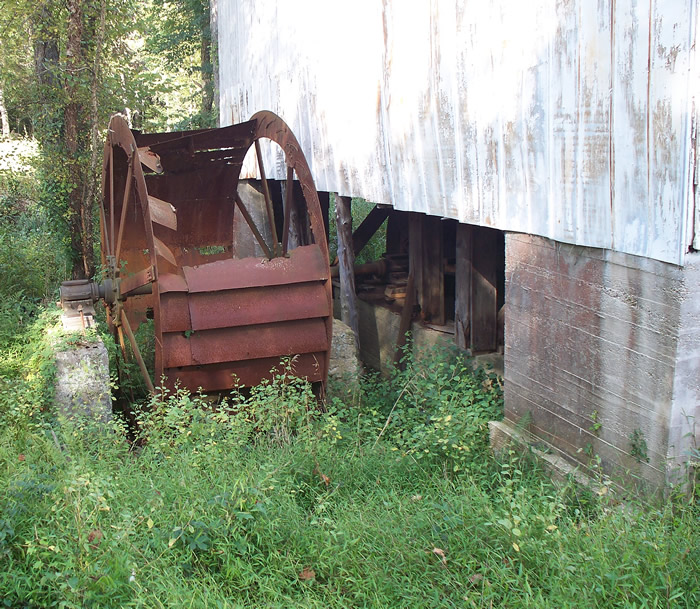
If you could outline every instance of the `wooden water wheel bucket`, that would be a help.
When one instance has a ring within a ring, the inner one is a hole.
[[[110,326],[124,350],[127,339],[150,391],[160,384],[208,392],[258,384],[280,366],[281,359],[290,358],[292,374],[323,386],[327,377],[332,330],[332,302],[327,241],[320,203],[306,159],[293,133],[277,115],[262,111],[247,122],[217,129],[153,134],[133,132],[121,116],[111,118],[104,154],[101,217],[102,262],[106,279],[94,292],[104,299]],[[247,155],[246,166],[253,161],[259,174],[257,210],[240,195],[240,175]],[[147,320],[152,320],[154,348],[153,376],[149,373],[133,333]],[[265,159],[275,159],[285,180],[271,185],[266,178]],[[250,255],[254,248],[262,255]]]

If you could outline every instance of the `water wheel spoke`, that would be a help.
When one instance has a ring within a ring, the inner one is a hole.
[[[282,256],[286,256],[288,250],[291,212],[291,208],[293,204],[293,185],[294,171],[292,167],[288,165],[287,170],[287,175],[285,191],[284,210],[284,218],[282,242]]]
[[[262,185],[271,232],[273,243],[273,254],[278,256],[279,244],[277,232],[274,215],[274,210],[270,194],[269,186],[267,181],[260,144],[260,139],[255,139],[255,147],[259,170],[261,177]]]
[[[148,390],[152,394],[156,392],[142,356],[129,322],[126,312],[122,309],[121,312],[121,317],[122,325],[132,348],[132,351],[136,359]]]
[[[102,253],[101,260],[103,265],[106,263],[105,250],[109,253],[111,251],[107,231],[107,224],[104,207],[101,205],[99,206],[100,216],[100,231],[102,242],[105,246],[102,250],[101,255]]]
[[[142,294],[149,294],[152,290],[152,283],[156,277],[156,272],[152,265],[138,272],[120,280],[120,293],[122,298]]]
[[[266,257],[270,260],[273,256],[273,253],[267,244],[250,214],[240,198],[239,194],[235,193],[235,202],[249,227],[263,251]]]
[[[128,354],[127,354],[123,331],[121,325],[115,327],[116,329],[116,337],[119,343],[124,361],[128,361]]]
[[[113,248],[115,235],[114,216],[115,212],[114,207],[114,147],[110,146],[109,168],[110,210],[110,223],[109,238],[107,242],[107,249],[110,255],[114,256],[115,252]]]

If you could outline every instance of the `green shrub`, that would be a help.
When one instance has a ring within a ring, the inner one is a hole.
[[[488,421],[502,418],[503,404],[500,382],[495,375],[473,365],[471,361],[458,352],[445,348],[435,347],[404,356],[405,371],[396,370],[390,380],[375,376],[362,380],[362,389],[348,408],[336,401],[334,411],[344,422],[347,429],[355,428],[369,441],[374,443],[379,437],[401,456],[419,460],[428,458],[447,462],[454,471],[482,463],[488,442]]]
[[[26,331],[39,312],[41,304],[54,296],[59,283],[68,277],[68,266],[60,236],[37,202],[36,185],[32,176],[0,171],[0,344],[7,344],[17,334]]]

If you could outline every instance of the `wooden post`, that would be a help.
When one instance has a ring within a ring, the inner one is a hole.
[[[310,231],[306,206],[301,187],[298,181],[294,181],[291,196],[291,207],[289,213],[289,226],[288,251],[302,245],[308,245],[311,241]],[[284,181],[280,184],[282,201],[286,202],[290,200],[286,191],[288,182]]]
[[[422,286],[423,299],[422,306],[425,320],[441,326],[445,323],[444,264],[443,241],[443,223],[440,217],[425,215],[423,219],[422,247],[423,251],[422,257],[423,263]]]
[[[329,243],[330,217],[329,219],[330,207],[330,193],[325,191],[319,191],[318,193],[322,216],[323,217],[326,241],[327,245]]]
[[[423,251],[423,214],[412,212],[408,212],[409,258],[409,275],[413,275],[416,296],[416,300],[422,311],[424,307],[423,286],[423,261],[422,257]]]
[[[420,305],[422,319],[440,325],[445,324],[444,287],[444,263],[442,229],[442,223],[439,217],[425,215],[411,212],[409,216],[409,273],[413,275],[414,279],[417,300]]]
[[[472,279],[472,226],[467,224],[458,224],[456,234],[455,306],[455,339],[457,346],[463,349],[470,349],[471,325],[471,301]]]
[[[359,354],[359,328],[356,293],[355,288],[354,263],[355,258],[353,248],[352,231],[351,198],[347,197],[336,195],[336,221],[338,240],[338,254],[340,277],[341,320],[353,329],[357,351]]]
[[[409,215],[405,212],[396,211],[392,209],[387,220],[386,243],[386,253],[390,255],[406,254],[408,251],[408,229]]]
[[[498,274],[497,266],[504,255],[497,249],[502,246],[502,240],[495,239],[491,228],[478,227],[473,231],[472,248],[472,288],[471,311],[471,348],[474,353],[495,351],[497,347],[498,331],[497,284]]]

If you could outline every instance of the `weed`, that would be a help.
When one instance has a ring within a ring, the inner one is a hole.
[[[630,435],[629,442],[630,454],[634,457],[636,461],[640,463],[645,462],[649,462],[649,459],[647,451],[647,442],[641,429],[635,428]]]

